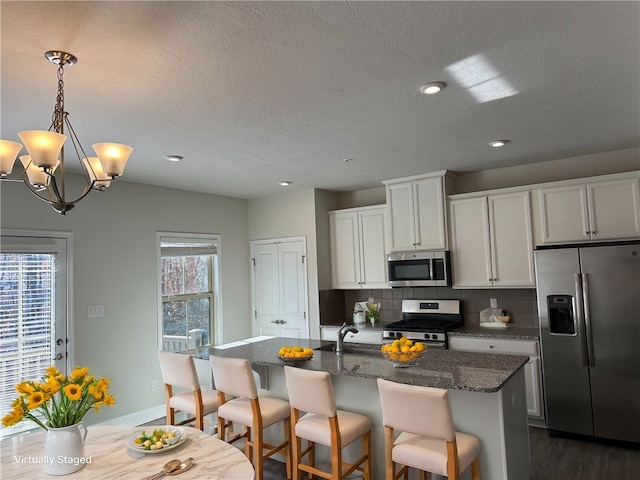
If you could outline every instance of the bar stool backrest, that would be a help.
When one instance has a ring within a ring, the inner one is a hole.
[[[216,389],[226,394],[235,397],[254,399],[258,398],[257,388],[250,363],[247,359],[226,358],[212,355],[210,357]]]
[[[192,356],[185,354],[163,351],[159,351],[158,356],[164,383],[172,386],[191,391],[199,390],[200,386],[196,371],[195,365]]]
[[[312,371],[294,367],[285,366],[284,370],[290,406],[298,410],[331,418],[336,416],[336,406],[331,378],[329,372]]]
[[[383,417],[383,425],[402,431],[422,436],[427,436],[451,442],[455,439],[455,431],[450,403],[447,390],[429,387],[401,384],[381,379],[377,379]]]

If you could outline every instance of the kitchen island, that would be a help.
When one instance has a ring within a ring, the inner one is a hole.
[[[369,346],[369,351],[359,349],[339,355],[327,349],[335,342],[274,337],[258,340],[250,339],[219,347],[210,346],[188,352],[205,361],[210,354],[228,357],[248,359],[261,377],[261,394],[287,399],[287,391],[282,367],[286,364],[276,354],[283,345],[298,345],[315,349],[314,356],[309,361],[289,362],[300,368],[331,372],[338,408],[367,415],[372,419],[373,479],[384,478],[383,429],[376,377],[402,383],[449,389],[450,398],[456,429],[476,436],[481,440],[482,451],[480,460],[483,479],[529,479],[529,445],[523,367],[529,358],[522,356],[483,354],[445,350],[427,350],[419,366],[404,368],[395,368],[382,357],[377,347]],[[346,455],[357,455],[358,447],[346,450]],[[428,415],[430,412],[415,412],[416,415]],[[354,345],[344,344],[347,349]]]

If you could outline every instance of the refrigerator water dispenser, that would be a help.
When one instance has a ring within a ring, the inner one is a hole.
[[[570,295],[549,295],[547,298],[549,317],[549,329],[551,334],[576,335],[575,324],[575,320],[573,317],[573,297]]]

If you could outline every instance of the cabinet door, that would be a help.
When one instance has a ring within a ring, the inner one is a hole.
[[[586,185],[580,184],[546,188],[538,190],[539,210],[540,214],[536,228],[539,230],[539,241],[543,244],[582,241],[587,241],[591,239],[589,223]]]
[[[416,247],[419,249],[446,249],[446,236],[443,185],[443,179],[440,177],[434,177],[414,182],[414,200],[416,235],[415,234]]]
[[[359,221],[360,255],[361,286],[365,288],[388,288],[386,255],[387,251],[386,242],[386,206],[378,209],[366,210],[360,212],[358,217]]]
[[[332,286],[336,289],[348,289],[361,288],[360,269],[359,241],[358,232],[358,214],[355,212],[346,212],[344,213],[330,214],[330,241],[332,268]]]
[[[544,418],[543,411],[541,373],[540,357],[530,357],[529,361],[524,367],[526,389],[527,401],[527,411],[529,417]]]
[[[451,232],[451,243],[453,282],[453,287],[486,287],[492,285],[491,256],[489,230],[487,216],[487,197],[478,197],[468,199],[452,200],[449,205]]]
[[[492,282],[494,287],[502,287],[535,286],[530,200],[528,191],[488,196],[489,229],[491,240],[491,250]]]
[[[387,186],[386,194],[389,217],[389,225],[390,229],[389,236],[390,246],[389,244],[390,251],[399,251],[414,250],[416,247],[413,202],[413,182],[404,183]]]
[[[640,219],[639,182],[638,178],[629,178],[588,184],[587,189],[589,208],[589,216],[591,228],[591,239],[600,240],[634,238],[640,236]]]

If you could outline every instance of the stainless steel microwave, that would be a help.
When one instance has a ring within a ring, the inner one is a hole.
[[[408,251],[406,252],[396,252],[388,254],[387,259],[389,284],[393,287],[451,286],[450,251]]]

